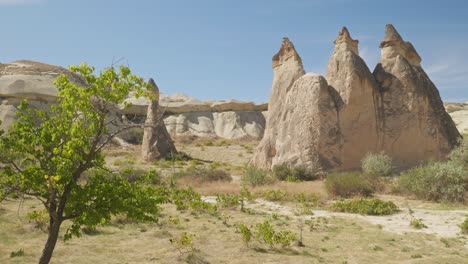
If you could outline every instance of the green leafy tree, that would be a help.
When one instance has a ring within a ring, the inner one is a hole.
[[[137,96],[147,95],[147,85],[142,78],[133,75],[128,67],[109,67],[95,76],[93,67],[83,64],[79,66],[71,66],[70,70],[84,79],[87,87],[82,87],[74,83],[65,75],[58,76],[54,84],[58,90],[57,103],[47,110],[32,109],[25,100],[18,108],[18,119],[8,132],[0,132],[0,150],[3,166],[0,172],[0,194],[4,197],[10,193],[35,197],[44,205],[48,216],[48,236],[39,263],[49,263],[59,236],[60,227],[64,221],[71,221],[71,226],[66,231],[64,238],[69,239],[73,236],[79,236],[81,227],[94,227],[110,220],[112,215],[123,214],[132,219],[147,221],[157,221],[158,205],[165,201],[165,196],[143,179],[135,182],[130,182],[124,178],[109,171],[106,167],[102,150],[117,134],[130,126],[111,130],[108,125],[113,122],[110,113],[117,104],[125,104],[125,100],[133,90]]]

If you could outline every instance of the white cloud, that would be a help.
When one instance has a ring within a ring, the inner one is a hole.
[[[34,4],[42,2],[44,2],[44,0],[0,0],[0,5],[21,5]]]

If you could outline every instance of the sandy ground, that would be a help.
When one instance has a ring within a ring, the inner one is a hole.
[[[410,226],[411,217],[407,209],[402,209],[400,212],[389,216],[372,216],[346,213],[334,212],[323,210],[312,210],[314,214],[313,217],[326,217],[328,218],[333,216],[337,217],[359,219],[366,221],[373,225],[377,225],[381,226],[383,230],[398,234],[403,234],[407,232],[417,232],[436,235],[442,237],[458,237],[463,239],[468,249],[468,237],[460,235],[458,225],[468,217],[468,210],[440,210],[418,209],[412,209],[414,217],[421,220],[428,228],[416,229]],[[261,199],[257,199],[254,203],[250,203],[245,207],[265,213],[274,213],[288,216],[292,218],[300,218],[307,219],[311,216],[296,216],[295,212],[297,208]],[[215,203],[217,198],[213,196],[207,196],[204,200]]]

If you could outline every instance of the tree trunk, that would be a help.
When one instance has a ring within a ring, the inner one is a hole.
[[[60,228],[61,222],[57,221],[58,220],[51,219],[50,221],[48,237],[47,241],[44,248],[42,252],[42,255],[39,261],[39,264],[48,264],[50,261],[57,242]]]

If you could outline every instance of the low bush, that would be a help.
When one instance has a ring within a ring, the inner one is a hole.
[[[244,171],[244,175],[242,176],[242,180],[244,183],[249,185],[253,187],[264,185],[273,181],[267,171],[253,166],[247,166]]]
[[[276,190],[272,190],[274,189],[265,191],[260,195],[266,200],[271,201],[285,201],[289,199],[288,194],[286,191]]]
[[[277,179],[281,181],[307,181],[316,180],[317,178],[316,174],[306,168],[307,167],[301,166],[289,166],[286,164],[279,164],[281,165],[277,165],[273,166],[272,173],[273,171],[273,176]]]
[[[453,161],[446,162],[436,162],[414,168],[402,173],[397,183],[397,190],[404,193],[414,194],[417,198],[434,201],[458,202],[462,202],[466,201],[465,193],[468,191],[468,173],[460,163]]]
[[[140,127],[136,127],[128,129],[123,133],[122,133],[121,137],[129,143],[136,145],[138,145],[142,144],[143,139],[144,129]]]
[[[367,175],[376,177],[381,176],[391,176],[394,170],[393,162],[391,157],[382,152],[381,154],[368,153],[361,162],[361,166],[363,173]]]
[[[450,155],[450,160],[466,168],[468,168],[468,137],[465,136],[464,140],[461,141],[459,146],[452,151]]]
[[[137,182],[138,181],[144,181],[147,183],[158,185],[162,183],[162,177],[157,171],[153,170],[149,170],[149,171],[141,169],[137,169],[132,167],[125,167],[127,168],[123,168],[120,172],[120,176],[127,180],[128,182],[133,183]]]
[[[217,205],[220,207],[226,208],[230,208],[237,207],[239,204],[240,206],[241,200],[242,198],[238,195],[232,194],[218,194],[216,198]]]
[[[283,248],[290,247],[293,242],[298,239],[295,234],[288,230],[279,231],[275,231],[273,227],[267,219],[262,223],[256,224],[256,229],[254,233],[253,231],[244,224],[239,224],[239,232],[241,233],[244,244],[248,246],[250,242],[252,237],[255,237],[258,242],[269,245],[272,248],[280,244]]]
[[[371,198],[356,198],[354,199],[337,201],[336,203],[332,205],[332,210],[340,212],[356,213],[366,215],[390,215],[399,211],[398,207],[391,201],[383,201],[379,199]]]
[[[201,183],[206,182],[223,181],[228,182],[232,181],[232,176],[227,172],[220,169],[207,168],[201,167],[189,167],[189,168],[183,171],[177,172],[175,175],[176,178],[190,178]]]
[[[461,233],[462,234],[468,235],[468,218],[466,218],[463,223],[462,223],[459,225]]]
[[[325,181],[325,186],[329,194],[333,196],[337,196],[346,198],[354,196],[369,196],[373,194],[376,189],[375,185],[372,180],[367,176],[361,174],[357,172],[352,172],[348,173],[332,173],[328,175]]]

